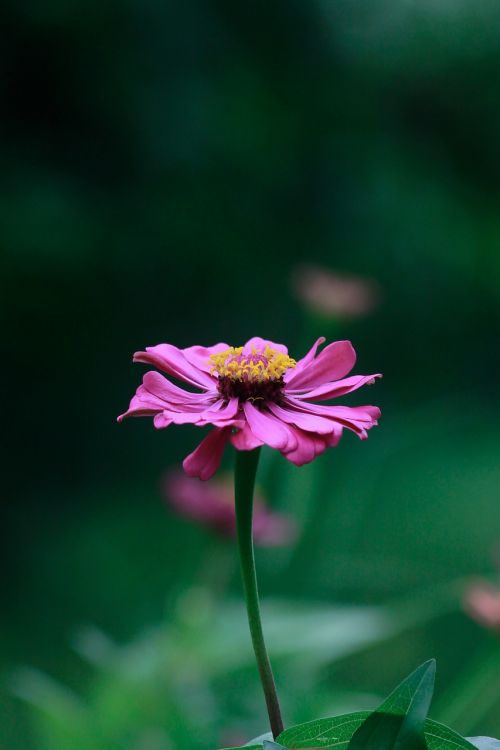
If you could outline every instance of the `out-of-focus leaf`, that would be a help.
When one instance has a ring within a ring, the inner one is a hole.
[[[477,736],[475,737],[468,737],[467,740],[473,745],[480,750],[500,750],[500,740],[494,738],[482,736]]]
[[[55,747],[70,747],[74,750],[86,750],[90,748],[101,750],[99,731],[93,720],[94,718],[88,705],[76,694],[66,686],[41,671],[28,667],[18,667],[9,679],[11,692],[34,707],[38,730],[36,750],[50,750]]]
[[[434,660],[430,660],[419,667],[398,685],[395,689],[376,711],[372,713],[356,731],[349,744],[349,750],[426,750],[426,743],[424,737],[424,723],[429,709],[433,694],[436,664]]]
[[[82,721],[87,715],[87,709],[78,696],[65,685],[55,680],[48,675],[34,668],[24,666],[16,669],[12,674],[10,680],[10,687],[13,694],[33,705],[58,717],[64,717],[69,722]]]
[[[89,662],[102,668],[108,666],[128,674],[135,672],[155,672],[168,656],[169,665],[176,664],[181,671],[187,659],[195,659],[199,667],[211,673],[226,672],[253,662],[254,657],[249,637],[244,604],[234,602],[221,603],[207,620],[195,625],[182,623],[183,627],[149,629],[138,639],[120,648],[106,635],[94,627],[83,627],[73,641],[76,651]],[[408,617],[386,607],[309,605],[286,601],[263,601],[262,608],[268,645],[273,657],[306,661],[310,665],[321,665],[353,653],[368,645],[388,638],[402,631],[419,619],[421,614]]]
[[[493,639],[488,639],[480,650],[470,660],[466,661],[455,680],[450,684],[433,707],[433,712],[437,719],[448,725],[460,725],[468,728],[469,732],[482,728],[489,715],[500,715],[500,697],[498,687],[498,678],[500,658],[500,644]],[[497,734],[496,729],[490,728],[491,732]]]
[[[269,649],[274,658],[290,658],[321,665],[355,652],[369,644],[388,638],[405,629],[414,622],[403,616],[399,617],[387,607],[347,606],[327,606],[315,603],[283,601],[264,601],[262,605],[263,620]],[[190,644],[190,653],[196,652],[198,661],[204,663],[212,670],[226,671],[244,664],[253,662],[253,654],[248,636],[244,606],[239,603],[228,602],[218,607],[213,620],[207,623],[201,638],[198,631]]]

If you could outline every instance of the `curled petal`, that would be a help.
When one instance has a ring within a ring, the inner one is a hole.
[[[254,337],[247,341],[243,348],[243,354],[251,354],[253,349],[264,350],[268,346],[272,349],[284,354],[288,354],[288,350],[286,346],[281,344],[276,343],[269,340],[266,340],[260,337]]]
[[[300,411],[334,419],[340,419],[351,418],[357,421],[376,423],[381,413],[379,408],[374,406],[368,405],[352,407],[337,405],[327,405],[311,403],[297,398],[288,397],[287,401]]]
[[[287,381],[287,388],[294,389],[305,389],[318,387],[328,382],[342,378],[352,370],[356,360],[356,355],[351,343],[347,341],[338,341],[332,343],[322,350],[320,354],[299,371],[295,368]]]
[[[382,377],[381,374],[362,376],[358,375],[332,382],[328,382],[304,393],[302,389],[296,389],[286,388],[287,392],[303,399],[308,399],[326,400],[339,397],[356,390],[365,385],[370,385],[374,383],[376,378]]]
[[[230,428],[215,428],[206,436],[193,452],[186,457],[183,462],[183,467],[186,474],[191,477],[198,477],[199,479],[206,480],[213,476],[220,464],[225,446],[228,440],[230,433]]]
[[[135,395],[132,398],[128,410],[117,418],[117,422],[121,422],[128,417],[133,417],[152,416],[162,411],[165,405],[162,401],[150,393],[141,385],[137,390]]]
[[[255,437],[248,425],[245,423],[243,427],[235,433],[231,435],[230,441],[237,450],[252,450],[264,444],[263,441]]]
[[[362,440],[367,438],[367,430],[379,423],[377,421],[380,416],[380,408],[373,406],[352,407],[342,406],[328,406],[310,403],[298,399],[288,398],[289,402],[293,404],[298,410],[308,413],[328,418],[349,429],[356,433]]]
[[[186,411],[188,410],[182,410],[178,411],[173,409],[164,409],[163,414],[169,419],[171,423],[178,425],[189,424],[204,426],[209,423],[202,420],[201,412],[198,410]]]
[[[136,402],[132,401],[130,410],[123,416],[142,416],[160,413],[153,423],[156,428],[164,428],[171,424],[197,424],[202,422],[202,415],[214,405],[214,395],[205,393],[192,393],[177,387],[156,371],[149,371],[144,375],[143,385],[139,387],[136,396]],[[153,412],[144,409],[145,405],[156,406]],[[132,405],[137,405],[140,409],[134,408],[133,413],[131,411]]]
[[[219,343],[210,347],[196,346],[189,347],[181,350],[187,361],[203,372],[210,373],[213,365],[210,360],[211,355],[222,352],[230,348],[228,344],[224,343]]]
[[[153,421],[154,427],[157,429],[163,429],[167,427],[172,424],[172,420],[164,413],[162,412],[155,415]]]
[[[334,429],[334,423],[327,418],[303,411],[295,409],[291,403],[288,408],[284,408],[274,403],[268,403],[269,410],[281,421],[288,424],[292,424],[301,429],[310,432],[314,432],[322,435],[331,433]]]
[[[319,337],[315,343],[304,357],[298,360],[295,368],[289,370],[285,373],[284,377],[284,381],[287,382],[295,375],[301,372],[305,367],[309,365],[316,355],[317,350],[320,345],[324,343],[326,339],[323,337]]]
[[[257,409],[247,400],[243,405],[244,412],[253,435],[259,440],[268,445],[281,451],[285,451],[292,450],[295,446],[296,441],[292,432],[289,427],[274,417],[268,412],[261,411]]]
[[[192,385],[208,390],[213,390],[216,386],[216,379],[193,364],[187,359],[182,350],[170,344],[161,344],[151,347],[147,347],[145,351],[134,353],[133,362],[141,362],[154,365],[165,372]]]
[[[209,423],[231,420],[236,416],[239,410],[239,398],[232,398],[227,402],[221,399],[212,404],[210,408],[202,413],[201,417],[203,421]]]
[[[325,440],[327,447],[333,447],[337,446],[342,436],[343,432],[343,425],[339,424],[340,423],[335,423],[335,428],[333,432],[329,435],[325,436]]]
[[[147,371],[143,377],[143,384],[147,391],[168,404],[190,405],[194,405],[198,404],[202,406],[210,404],[217,395],[217,391],[210,395],[206,392],[198,393],[189,392],[175,385],[157,371]]]
[[[328,409],[332,409],[331,414],[333,418],[346,419],[351,419],[356,422],[365,423],[367,429],[372,426],[377,426],[381,413],[380,409],[376,406],[368,405],[352,407],[344,406],[337,406],[325,407]],[[320,405],[315,405],[317,409]]]
[[[324,436],[320,436],[314,433],[306,432],[297,428],[293,428],[296,435],[297,441],[297,447],[292,451],[283,454],[286,459],[298,466],[310,463],[317,456],[324,452],[328,444]]]

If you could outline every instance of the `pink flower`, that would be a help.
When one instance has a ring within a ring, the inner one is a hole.
[[[195,346],[181,349],[169,344],[161,344],[136,353],[133,361],[150,364],[197,390],[184,390],[156,371],[147,371],[127,411],[117,421],[129,416],[151,416],[157,430],[173,424],[192,424],[199,427],[210,425],[215,427],[183,462],[184,471],[190,476],[206,480],[214,474],[219,466],[226,443],[230,442],[237,450],[251,450],[265,444],[280,451],[285,458],[297,465],[307,464],[330,447],[338,444],[344,428],[351,430],[362,439],[367,439],[367,430],[376,425],[381,410],[374,406],[349,407],[313,403],[340,397],[372,382],[381,375],[357,375],[346,377],[355,364],[356,355],[350,341],[339,341],[329,344],[316,357],[318,346],[326,340],[320,337],[307,354],[297,362],[289,357],[287,347],[254,336],[243,347],[233,348],[222,342],[211,347]]]
[[[292,284],[296,297],[313,312],[328,318],[354,318],[367,315],[377,307],[380,299],[380,287],[374,279],[365,278],[349,274],[343,274],[313,265],[301,265],[295,269],[292,279]]]
[[[234,498],[234,490],[229,479],[213,479],[207,482],[202,482],[198,479],[189,477],[175,471],[166,475],[163,484],[163,490],[166,501],[181,515],[198,522],[225,536],[234,536],[236,531],[236,522]],[[290,543],[296,537],[296,526],[291,516],[271,511],[267,508],[261,496],[257,492],[254,501],[253,528],[255,543],[264,546],[281,546]]]
[[[495,631],[500,635],[500,589],[486,582],[480,580],[469,588],[464,595],[463,605],[466,612],[477,622],[487,628]]]

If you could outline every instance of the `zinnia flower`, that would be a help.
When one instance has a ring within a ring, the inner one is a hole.
[[[478,581],[467,590],[464,596],[463,604],[466,612],[477,622],[487,628],[494,631],[500,635],[500,588],[494,586],[484,581]]]
[[[348,319],[366,316],[374,310],[379,303],[381,294],[379,286],[375,280],[349,274],[344,274],[313,265],[300,265],[295,270],[292,277],[292,285],[296,298],[313,312],[329,319]]]
[[[166,474],[163,483],[163,494],[168,503],[180,515],[193,520],[215,531],[223,536],[234,536],[236,532],[236,516],[232,481],[228,479],[213,479],[203,483],[197,478],[188,477],[177,470]],[[291,542],[296,536],[296,526],[292,517],[286,514],[278,513],[267,508],[261,495],[257,492],[254,499],[253,528],[253,535],[255,543],[261,546],[282,546]]]
[[[184,471],[190,476],[206,480],[212,476],[219,466],[226,443],[230,442],[237,450],[251,450],[266,444],[279,451],[287,459],[297,465],[307,464],[330,447],[338,444],[344,428],[351,430],[362,439],[367,439],[367,430],[376,425],[381,410],[374,406],[349,407],[313,403],[342,396],[374,381],[379,374],[346,376],[355,364],[356,354],[349,340],[330,343],[317,355],[318,346],[326,340],[320,337],[306,355],[297,361],[289,357],[286,346],[254,336],[243,347],[233,348],[222,342],[211,347],[195,346],[181,349],[169,344],[160,344],[135,354],[132,360],[152,365],[195,388],[196,392],[179,387],[156,371],[147,371],[127,411],[117,421],[129,416],[152,416],[155,428],[162,429],[174,424],[192,424],[201,428],[212,424],[214,428],[183,462]]]

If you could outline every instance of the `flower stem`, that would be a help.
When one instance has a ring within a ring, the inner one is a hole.
[[[265,645],[261,621],[253,544],[253,529],[252,525],[254,484],[260,452],[260,447],[252,451],[236,451],[235,480],[235,499],[237,532],[240,560],[250,633],[266,702],[272,732],[275,739],[283,730],[283,726],[273,673]]]

